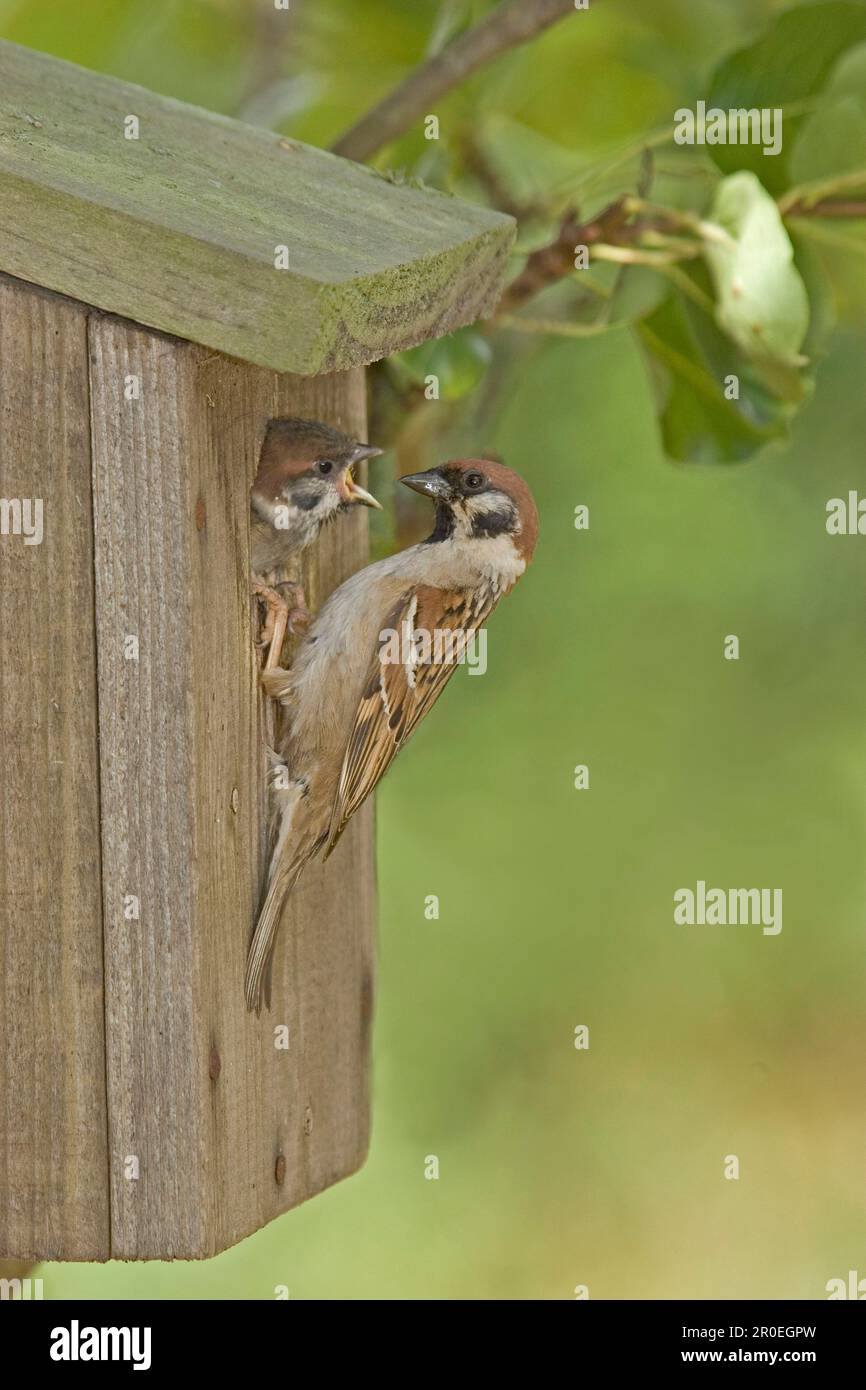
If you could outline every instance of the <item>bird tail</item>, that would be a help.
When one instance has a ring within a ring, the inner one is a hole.
[[[273,750],[269,750],[269,780],[270,784],[268,837],[270,858],[267,888],[248,951],[245,982],[245,996],[248,1009],[260,1016],[263,996],[269,1010],[271,1003],[271,979],[273,954],[284,906],[309,856],[305,847],[306,837],[301,828],[300,843],[293,844],[297,811],[305,790],[305,783],[290,780],[287,787],[288,769],[282,758]],[[277,791],[277,778],[283,783]]]
[[[245,981],[245,993],[247,1008],[260,1016],[263,999],[269,1010],[271,1003],[271,981],[273,954],[284,906],[301,873],[305,859],[295,859],[284,868],[278,867],[270,881],[249,948]]]

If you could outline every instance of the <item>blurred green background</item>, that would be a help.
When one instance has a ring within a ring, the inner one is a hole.
[[[826,534],[826,501],[866,485],[866,344],[858,306],[864,263],[856,250],[834,291],[834,323],[811,397],[793,419],[790,436],[735,467],[678,466],[666,459],[641,348],[628,325],[585,339],[497,333],[492,367],[460,402],[416,405],[418,421],[443,411],[449,448],[493,448],[532,482],[543,526],[535,567],[490,624],[488,675],[460,674],[378,793],[380,913],[373,1145],[364,1171],[209,1263],[43,1267],[46,1297],[271,1299],[280,1284],[296,1299],[569,1299],[582,1283],[594,1298],[824,1298],[827,1280],[866,1270],[866,1025],[863,939],[866,843],[866,539]],[[488,7],[393,0],[293,0],[283,41],[275,42],[272,0],[86,0],[76,5],[0,0],[0,35],[325,146],[453,29]],[[444,149],[430,152],[413,135],[380,161],[480,198],[463,168],[448,164],[448,112],[456,126],[480,109],[505,129],[505,168],[521,191],[646,134],[703,94],[712,68],[788,7],[761,0],[593,0],[592,10],[503,61],[441,107]],[[774,938],[753,927],[674,927],[672,893],[702,877],[711,885],[782,887],[785,928]],[[740,661],[723,660],[723,639],[738,634]],[[590,789],[574,790],[574,765],[589,765]],[[590,506],[590,529],[574,530],[574,506]],[[724,1179],[727,1154],[740,1157],[740,1181]],[[440,920],[425,920],[426,895],[440,896]],[[576,1025],[589,1026],[590,1049],[574,1050]],[[424,1179],[426,1155],[439,1157],[439,1181]],[[421,451],[437,447],[436,421]]]

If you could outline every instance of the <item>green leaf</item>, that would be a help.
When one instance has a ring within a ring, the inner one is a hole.
[[[813,217],[792,220],[792,227],[798,239],[808,242],[820,262],[832,292],[835,311],[841,323],[861,328],[866,324],[866,220],[837,222]]]
[[[424,55],[427,59],[441,52],[448,44],[479,20],[480,15],[476,0],[443,0],[436,12]]]
[[[809,305],[805,286],[794,264],[793,248],[776,204],[753,173],[741,172],[724,179],[717,189],[709,216],[727,235],[727,239],[705,242],[705,256],[713,279],[717,302],[716,315],[719,325],[748,355],[791,366],[802,365],[801,349],[809,324]]]
[[[633,322],[645,318],[655,310],[669,294],[669,285],[663,276],[656,271],[642,266],[621,266],[608,307],[608,319],[611,324],[622,322]]]
[[[804,119],[791,155],[790,167],[792,181],[797,185],[821,181],[859,169],[864,170],[864,186],[866,186],[866,44],[861,44],[843,58],[836,70],[819,109],[812,115]]]
[[[831,335],[837,324],[838,319],[831,282],[826,273],[820,257],[815,248],[804,238],[792,233],[796,265],[804,281],[810,306],[810,316],[809,327],[803,345],[803,354],[813,363],[825,354]]]
[[[542,200],[545,206],[549,201],[548,190],[561,184],[570,189],[586,160],[567,143],[539,133],[508,114],[498,112],[493,116],[487,116],[473,126],[473,137],[497,177],[516,202],[530,205]],[[557,208],[551,205],[551,213],[555,215]]]
[[[727,464],[747,460],[773,439],[784,436],[796,402],[776,394],[756,364],[748,360],[721,332],[709,314],[676,290],[656,312],[634,328],[648,356],[651,375],[657,388],[659,418],[664,448],[669,457],[679,461],[704,464]],[[803,398],[808,386],[799,376],[784,383],[789,397]],[[726,379],[737,377],[739,399],[726,398]]]
[[[439,399],[455,400],[467,395],[477,386],[483,377],[492,358],[492,351],[487,338],[473,328],[466,328],[440,339],[429,342],[389,358],[389,367],[397,379],[407,384],[424,386],[428,377],[434,376],[439,380]]]
[[[827,3],[804,4],[781,14],[763,37],[754,44],[732,54],[719,65],[711,82],[706,105],[727,110],[745,108],[784,108],[816,96],[825,87],[836,62],[847,49],[866,40],[866,6],[853,0],[831,0]],[[779,195],[790,185],[789,159],[806,114],[801,111],[786,112],[783,121],[783,143],[780,155],[764,155],[761,145],[720,145],[708,147],[717,165],[726,173],[745,168],[757,173],[765,187]]]
[[[863,186],[866,187],[866,99],[852,93],[837,98],[813,116],[801,132],[791,162],[791,175],[795,185],[814,183],[860,169],[864,169]]]

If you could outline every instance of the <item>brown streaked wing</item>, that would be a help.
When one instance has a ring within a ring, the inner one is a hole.
[[[414,665],[399,662],[383,663],[379,646],[373,656],[344,759],[332,816],[326,857],[334,847],[349,820],[377,784],[395,756],[439,696],[459,663],[453,660]],[[421,585],[399,599],[382,626],[403,635],[404,624],[411,624],[412,632],[448,631],[465,634],[464,643],[483,625],[500,597],[491,591],[482,597],[472,591],[440,589]]]

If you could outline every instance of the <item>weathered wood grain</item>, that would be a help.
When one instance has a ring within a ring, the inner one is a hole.
[[[138,321],[267,367],[309,375],[361,365],[474,321],[493,309],[502,281],[515,226],[511,218],[423,188],[395,184],[374,171],[312,148],[5,42],[0,47],[0,269]],[[288,248],[289,268],[275,269],[275,248]],[[124,138],[128,115],[139,120],[138,139]]]
[[[43,543],[25,546],[22,535],[0,534],[0,1027],[0,1257],[103,1260],[110,1253],[102,989],[103,978],[92,534],[86,313],[83,307],[0,278],[0,499],[43,499]]]
[[[267,421],[278,415],[307,414],[364,434],[363,373],[303,381],[238,363],[117,320],[94,315],[90,324],[106,973],[106,1037],[113,1256],[123,1258],[201,1257],[214,1253],[361,1165],[368,1139],[367,1059],[372,989],[373,878],[371,820],[360,816],[340,854],[308,875],[277,949],[273,1011],[258,1020],[244,1010],[243,965],[264,869],[264,713],[256,683],[248,567],[248,493]],[[365,518],[353,513],[329,530],[306,585],[312,605],[365,559]],[[138,921],[124,917],[124,899],[131,894],[140,902]],[[288,1050],[275,1047],[275,1028],[288,1026]],[[129,636],[138,640],[137,661],[123,649]],[[127,399],[134,378],[140,398]]]

